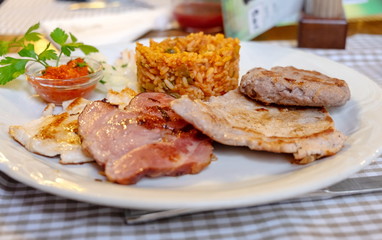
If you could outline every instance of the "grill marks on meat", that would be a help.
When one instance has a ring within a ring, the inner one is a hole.
[[[312,71],[299,69],[290,66],[288,67],[274,67],[269,70],[262,68],[254,68],[250,70],[242,77],[239,88],[241,92],[251,98],[266,104],[277,104],[291,106],[304,106],[323,107],[340,106],[345,104],[350,98],[350,91],[346,81],[335,78],[332,78],[316,71]]]
[[[80,137],[77,135],[78,125],[77,119],[79,114],[89,101],[83,98],[79,98],[73,101],[63,103],[64,112],[57,114],[53,114],[54,104],[49,104],[44,111],[43,116],[25,124],[21,125],[14,125],[9,127],[9,133],[13,138],[24,146],[29,151],[50,157],[60,155],[60,163],[65,164],[76,164],[94,161],[87,155],[82,150]]]
[[[183,119],[170,108],[170,102],[175,99],[165,93],[141,93],[131,100],[130,104],[122,110],[111,104],[101,101],[94,101],[86,107],[79,117],[79,133],[82,139],[83,149],[90,153],[99,165],[105,168],[106,177],[111,181],[123,184],[133,184],[143,177],[176,176],[186,174],[196,174],[209,165],[212,155],[212,147],[211,140],[202,134]]]
[[[236,89],[222,96],[210,98],[209,102],[203,102],[199,100],[192,100],[185,96],[172,102],[172,109],[186,120],[191,123],[205,134],[214,140],[223,144],[235,146],[248,146],[250,149],[268,151],[280,153],[292,153],[295,159],[294,162],[300,164],[305,164],[313,161],[319,158],[332,155],[339,151],[343,146],[346,137],[334,127],[334,123],[325,108],[284,107],[278,106],[269,106],[263,105],[249,99],[243,95]]]

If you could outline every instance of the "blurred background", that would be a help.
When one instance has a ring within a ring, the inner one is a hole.
[[[98,47],[103,45],[115,47],[115,53],[119,54],[123,49],[119,47],[141,38],[183,36],[195,31],[204,31],[212,34],[220,33],[246,41],[264,41],[269,49],[301,47],[300,51],[320,56],[344,65],[368,77],[382,87],[382,0],[197,0],[80,0],[76,1],[60,0],[0,0],[0,49],[2,40],[10,40],[21,35],[32,25],[39,22],[46,37],[45,41],[49,41],[48,33],[58,26],[72,33],[81,41]],[[123,209],[103,207],[75,201],[41,192],[16,181],[0,172],[0,195],[5,197],[1,199],[0,213],[0,239],[49,239],[56,235],[60,239],[73,239],[77,236],[82,239],[113,238],[172,239],[177,236],[181,239],[192,236],[196,239],[220,239],[226,236],[231,238],[266,239],[280,237],[287,239],[381,239],[382,211],[382,193],[370,193],[304,202],[300,201],[269,204],[248,208],[214,211],[159,221],[149,224],[126,226],[122,221],[125,213]],[[350,111],[346,110],[345,119],[336,118],[356,127],[364,111],[358,101],[369,104],[379,92],[368,84],[352,82],[355,90],[364,92],[351,100]],[[370,166],[356,175],[356,177],[377,176],[382,174],[382,158],[378,157]],[[379,123],[374,118],[381,113],[374,111],[366,127],[370,129]],[[313,61],[306,61],[317,69],[332,72],[333,67],[327,65],[315,66]],[[350,71],[337,73],[335,68],[333,73],[343,76],[362,76]],[[369,107],[380,106],[371,103]]]
[[[185,35],[190,32],[203,31],[207,33],[223,32],[230,37],[236,37],[242,40],[291,40],[311,42],[315,39],[330,34],[316,27],[321,25],[325,29],[329,25],[341,20],[335,32],[339,39],[358,33],[382,34],[382,0],[290,0],[286,1],[278,0],[137,0],[37,0],[30,1],[20,0],[0,0],[0,34],[3,38],[22,34],[33,23],[40,22],[43,28],[48,32],[58,26],[76,34],[80,40],[95,44],[105,44],[123,41],[132,41],[144,37],[179,35]],[[312,26],[303,21],[307,18],[314,19],[316,26]],[[341,42],[339,46],[333,48],[341,48]]]

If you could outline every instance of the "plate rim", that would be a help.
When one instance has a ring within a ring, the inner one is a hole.
[[[76,200],[105,206],[127,208],[155,209],[190,208],[221,209],[251,206],[279,201],[325,187],[342,180],[366,166],[382,152],[382,139],[378,146],[374,146],[371,152],[356,166],[350,168],[346,168],[346,171],[338,174],[329,179],[323,180],[310,185],[309,189],[303,188],[292,191],[290,187],[278,191],[278,195],[266,193],[255,195],[251,198],[242,199],[238,199],[235,195],[244,193],[242,191],[254,190],[253,188],[241,190],[237,189],[234,191],[224,191],[227,193],[229,192],[234,197],[226,197],[223,199],[219,199],[221,193],[217,191],[218,195],[207,203],[199,201],[193,202],[181,202],[187,199],[191,195],[182,193],[184,196],[177,204],[172,201],[164,201],[167,199],[153,199],[157,202],[148,201],[145,203],[136,198],[124,199],[128,201],[121,199],[112,199],[103,195],[105,193],[96,193],[85,196],[79,192],[69,189],[65,189],[50,185],[42,184],[35,179],[31,179],[31,176],[20,170],[20,166],[9,165],[10,162],[0,149],[0,169],[13,178],[27,185],[43,191],[63,197]],[[264,43],[250,42],[240,42],[245,45],[266,46],[293,53],[297,53],[312,57],[317,58],[335,65],[339,65],[343,68],[360,75],[370,84],[377,87],[375,90],[381,95],[382,91],[379,86],[365,75],[340,63],[335,62],[329,59],[299,50],[281,47]],[[130,186],[122,186],[127,188],[130,194],[142,194],[142,189],[137,189]],[[166,193],[172,192],[165,189],[160,191]],[[293,178],[289,179],[292,182],[297,180]],[[382,108],[382,104],[378,104],[378,107]],[[318,162],[313,165],[319,165]]]

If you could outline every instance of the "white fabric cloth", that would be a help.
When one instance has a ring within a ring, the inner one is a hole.
[[[150,30],[165,27],[166,19],[168,15],[168,10],[163,8],[151,10],[147,9],[124,13],[108,15],[99,17],[98,16],[88,17],[82,17],[64,20],[50,20],[42,22],[41,25],[47,35],[55,28],[59,27],[66,31],[71,33],[78,38],[78,40],[87,44],[98,45],[109,44],[115,42],[129,42],[138,38]]]
[[[7,0],[0,5],[0,35],[17,35],[22,34],[33,24],[40,22],[43,29],[47,34],[56,27],[61,27],[66,31],[71,32],[80,40],[87,44],[96,45],[109,44],[115,42],[134,40],[150,30],[166,28],[171,16],[170,12],[171,0],[157,0],[153,1],[143,0],[121,0],[120,7],[110,7],[99,9],[88,9],[70,10],[71,1],[41,0],[26,1],[24,0]]]

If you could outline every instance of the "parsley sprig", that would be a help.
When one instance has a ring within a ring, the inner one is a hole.
[[[48,43],[44,50],[38,54],[35,50],[34,43],[38,41],[42,38],[42,34],[37,32],[41,24],[37,23],[30,27],[22,37],[16,38],[10,41],[0,41],[0,56],[3,56],[9,52],[11,48],[22,48],[17,54],[22,58],[16,58],[7,56],[0,61],[0,85],[3,85],[15,79],[25,73],[26,66],[28,62],[37,62],[41,64],[45,67],[49,67],[48,60],[56,60],[56,66],[58,66],[60,59],[63,55],[70,56],[72,52],[79,48],[85,55],[94,52],[98,52],[98,49],[93,46],[78,42],[78,39],[72,33],[67,33],[63,30],[59,28],[54,29],[50,34],[50,38],[56,43],[60,50],[58,53],[54,50],[50,48],[50,43]]]

